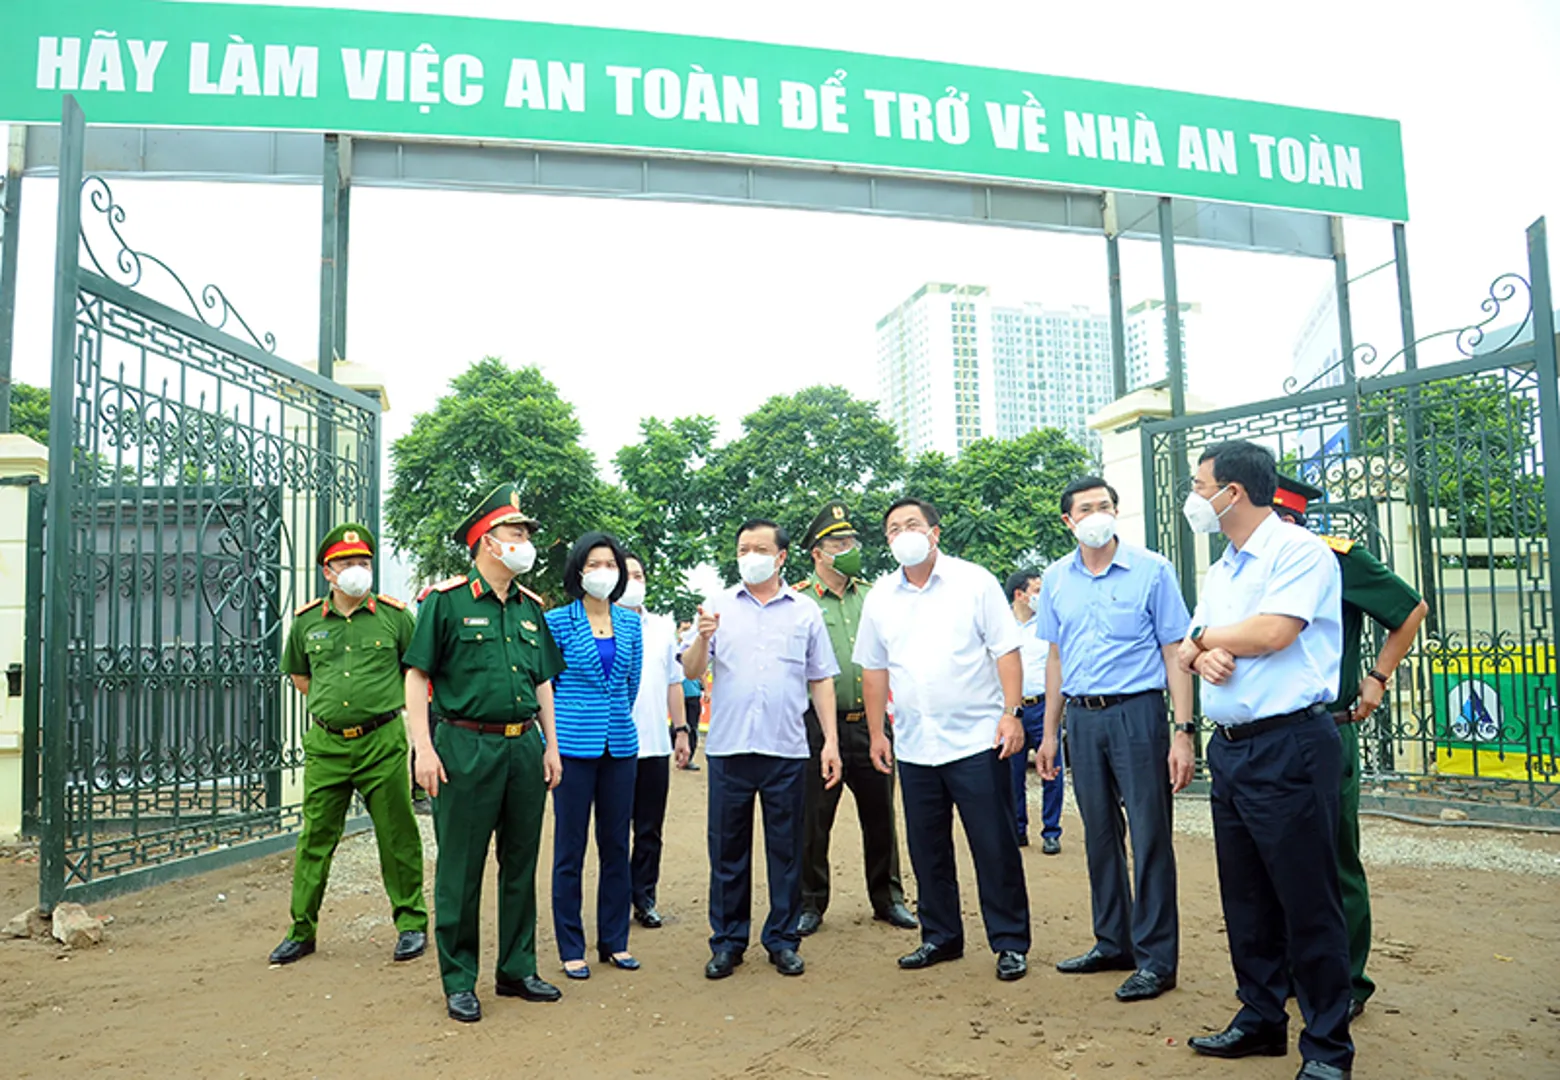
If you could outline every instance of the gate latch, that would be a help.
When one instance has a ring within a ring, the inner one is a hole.
[[[6,673],[7,679],[8,697],[22,697],[22,680],[23,668],[20,663],[13,663],[8,666]]]

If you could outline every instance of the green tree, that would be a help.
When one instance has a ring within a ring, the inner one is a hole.
[[[572,407],[534,366],[513,370],[497,358],[487,357],[450,381],[452,392],[415,418],[410,432],[392,444],[393,480],[384,506],[387,532],[394,545],[412,558],[417,576],[430,581],[469,570],[470,554],[450,536],[474,504],[500,482],[514,482],[520,489],[523,508],[543,524],[535,540],[539,562],[524,582],[553,602],[562,599],[561,572],[571,542],[593,528],[623,533],[622,499],[618,490],[599,480],[593,455],[579,443],[583,432]]]
[[[12,432],[28,436],[47,447],[49,441],[48,436],[50,405],[50,392],[46,389],[15,381],[12,386],[11,413],[10,419]]]
[[[922,455],[911,466],[902,491],[936,505],[942,518],[942,545],[953,554],[983,566],[1001,578],[1020,567],[1041,566],[1071,551],[1075,542],[1060,520],[1059,498],[1067,482],[1096,469],[1087,449],[1056,428],[1043,428],[1010,440],[987,438],[971,443],[956,460],[935,452]]]
[[[711,453],[705,525],[721,575],[729,582],[737,581],[734,531],[745,518],[762,517],[780,522],[798,543],[824,502],[837,497],[848,501],[855,524],[863,531],[865,564],[869,576],[891,565],[876,525],[904,474],[904,462],[893,427],[878,416],[876,403],[856,399],[841,387],[814,386],[788,396],[775,395],[743,420],[743,435]],[[811,572],[811,559],[795,546],[787,563],[787,580],[798,581]]]
[[[653,417],[640,422],[641,441],[619,449],[614,461],[625,489],[626,545],[647,561],[647,605],[651,611],[673,612],[678,618],[691,618],[701,598],[685,586],[685,573],[712,558],[712,547],[706,527],[706,507],[710,499],[712,473],[704,468],[716,435],[717,423],[711,416],[674,419],[669,424]]]

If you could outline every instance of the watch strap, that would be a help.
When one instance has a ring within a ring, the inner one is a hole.
[[[1367,673],[1367,677],[1371,678],[1379,682],[1384,688],[1389,686],[1390,680],[1388,676],[1373,668]]]

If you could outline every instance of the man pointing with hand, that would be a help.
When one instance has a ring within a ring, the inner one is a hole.
[[[895,501],[884,518],[885,535],[902,570],[879,581],[865,600],[853,658],[863,669],[863,694],[875,767],[890,772],[894,755],[884,724],[890,690],[895,704],[895,733],[909,849],[920,891],[921,946],[897,961],[902,969],[919,969],[963,957],[964,938],[952,832],[953,811],[957,807],[974,860],[981,909],[999,980],[1015,980],[1025,976],[1031,938],[1028,899],[1011,796],[1010,756],[1023,751],[1021,638],[1001,586],[988,570],[939,551],[940,517],[933,505],[911,497]]]
[[[751,934],[751,875],[754,802],[762,804],[771,909],[760,936],[771,962],[782,975],[802,975],[806,966],[797,951],[800,942],[802,830],[809,749],[804,719],[809,691],[824,731],[820,765],[826,788],[839,783],[841,764],[836,734],[834,678],[839,670],[819,608],[784,587],[781,571],[789,550],[786,529],[769,520],[754,519],[744,523],[737,532],[738,566],[742,583],[699,609],[696,636],[681,658],[686,676],[698,681],[712,664],[711,719],[707,737],[711,958],[704,971],[708,979],[726,978],[741,964]]]

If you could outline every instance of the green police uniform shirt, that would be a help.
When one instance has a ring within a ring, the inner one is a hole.
[[[840,672],[834,679],[837,709],[842,712],[860,712],[864,707],[862,684],[863,669],[852,658],[866,592],[856,578],[848,579],[843,598],[832,591],[815,574],[794,587],[796,592],[809,598],[819,605]]]
[[[1340,711],[1349,707],[1356,698],[1362,675],[1362,644],[1364,619],[1368,615],[1390,629],[1395,629],[1403,625],[1421,601],[1420,595],[1393,573],[1366,549],[1354,542],[1333,537],[1322,536],[1338,558],[1342,576],[1343,618],[1343,648],[1340,669],[1340,699],[1329,706],[1330,711]]]
[[[330,596],[298,609],[289,632],[282,661],[282,674],[309,677],[307,702],[309,712],[324,724],[338,730],[404,707],[403,657],[414,635],[414,618],[397,599],[371,595],[346,617],[334,610]]]
[[[427,673],[433,684],[432,712],[438,716],[487,723],[515,723],[531,718],[539,712],[535,688],[565,670],[565,661],[543,618],[540,604],[533,594],[512,581],[507,601],[501,600],[481,577],[460,578],[438,585],[423,601],[412,639],[404,657],[405,664]]]

